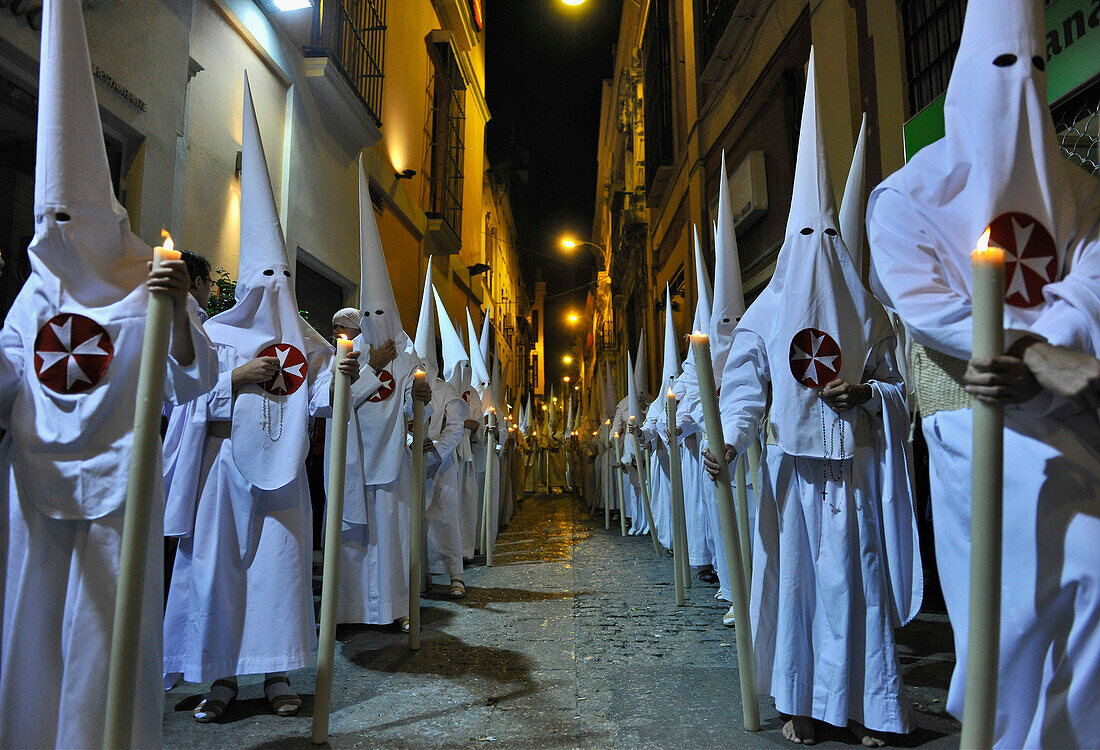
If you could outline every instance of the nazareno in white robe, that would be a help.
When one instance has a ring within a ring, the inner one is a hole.
[[[922,585],[910,492],[896,491],[896,487],[910,487],[911,468],[903,439],[908,423],[904,389],[894,358],[894,339],[886,339],[871,350],[863,375],[875,393],[870,402],[853,410],[856,440],[851,459],[828,459],[786,454],[778,445],[767,445],[763,470],[765,491],[756,516],[750,608],[759,690],[772,695],[779,713],[811,717],[841,727],[854,720],[875,731],[905,733],[913,730],[913,715],[903,691],[893,630],[914,616],[919,608]],[[754,332],[737,330],[724,374],[721,406],[727,441],[741,454],[759,429],[768,407],[772,373],[763,342]]]
[[[87,393],[54,398],[43,392],[35,396],[26,381],[34,377],[34,344],[41,324],[53,315],[39,310],[39,276],[31,275],[9,311],[0,338],[0,426],[7,431],[0,446],[1,493],[7,515],[8,541],[0,680],[0,747],[90,747],[102,743],[105,699],[129,458],[133,407],[109,393],[135,394],[148,298],[143,285],[117,303],[98,310],[98,321],[112,339],[115,354],[102,380]],[[163,576],[159,565],[147,565],[143,599],[141,640],[133,649],[138,665],[132,736],[136,746],[161,745],[161,633],[159,625],[163,596]],[[169,356],[165,400],[177,405],[198,397],[212,385],[216,376],[216,358],[192,309],[191,333],[196,359],[184,368]],[[27,450],[64,459],[56,469],[74,481],[92,468],[103,482],[93,496],[64,492],[68,508],[58,506],[57,485],[50,476],[27,475],[17,456]],[[111,406],[95,418],[114,423],[124,439],[112,446],[81,445],[82,424],[91,418],[60,420],[59,415],[76,407],[91,408],[106,395]],[[156,483],[149,543],[150,560],[161,560],[162,486]]]
[[[458,465],[461,506],[462,554],[465,559],[473,559],[477,544],[476,532],[481,498],[479,491],[477,460],[478,452],[476,448],[479,430],[465,430],[456,454]],[[480,399],[474,389],[470,388],[463,392],[463,400],[467,402],[468,418],[480,422],[482,418]],[[484,453],[482,449],[480,462],[484,463]]]
[[[378,391],[360,393],[352,386],[356,406],[349,429],[349,464],[347,468],[337,615],[338,622],[386,625],[408,615],[409,531],[412,491],[411,451],[408,446],[408,424],[413,414],[412,386],[414,372],[422,364],[410,347],[382,370],[393,379],[392,392],[383,399]],[[433,411],[433,403],[425,404],[425,413],[429,418]],[[370,482],[364,475],[368,471],[381,482]],[[370,368],[361,357],[361,371],[365,374]]]
[[[443,380],[437,380],[433,385],[433,413],[429,420],[427,436],[433,441],[436,450],[426,458],[426,493],[427,550],[431,574],[461,578],[463,569],[462,507],[459,484],[459,467],[456,457],[456,451],[465,431],[464,422],[469,412],[468,406],[451,384]]]
[[[232,370],[242,362],[239,353],[230,346],[218,346],[221,374],[214,389],[188,408],[174,410],[169,431],[205,432],[200,453],[191,453],[192,438],[184,437],[179,442],[180,450],[169,456],[167,469],[169,493],[166,534],[180,537],[164,619],[165,645],[164,672],[197,683],[234,675],[278,672],[310,666],[316,639],[312,586],[312,510],[304,462],[294,480],[277,489],[263,490],[253,485],[240,473],[233,455],[231,439],[206,432],[207,423],[231,421],[233,414]],[[328,349],[316,349],[307,354],[309,413],[315,417],[329,417],[333,354]]]

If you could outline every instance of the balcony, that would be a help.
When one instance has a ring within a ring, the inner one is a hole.
[[[314,6],[310,45],[303,48],[307,78],[320,106],[331,120],[347,128],[357,147],[372,145],[381,139],[381,106],[383,92],[386,0],[327,0]]]

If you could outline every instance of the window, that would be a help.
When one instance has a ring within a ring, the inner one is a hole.
[[[344,301],[345,293],[339,284],[298,260],[295,265],[295,289],[299,310],[315,330],[327,339],[331,339],[333,335],[331,322],[334,314],[345,306]]]
[[[904,28],[910,115],[917,113],[945,92],[959,45],[966,8],[966,0],[904,0],[900,3]]]
[[[440,220],[456,239],[461,238],[461,224],[464,148],[463,139],[465,120],[465,82],[449,42],[437,42],[430,45],[435,68],[432,85],[433,103],[429,124],[431,141],[429,184],[430,188],[428,218]]]
[[[303,50],[306,57],[328,57],[340,70],[377,125],[382,126],[380,117],[384,75],[384,53],[386,0],[327,0],[315,3],[310,47]]]
[[[696,34],[698,54],[698,61],[697,70],[701,72],[706,67],[727,27],[740,0],[695,0],[694,10],[696,23]]]
[[[672,114],[672,95],[671,38],[669,20],[669,0],[650,0],[642,46],[642,60],[644,67],[644,111],[646,191],[651,192],[658,167],[672,165],[674,158]]]

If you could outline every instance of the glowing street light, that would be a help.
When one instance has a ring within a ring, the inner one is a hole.
[[[568,365],[572,363],[573,359],[570,355],[566,355],[564,356],[563,357],[563,362]]]
[[[577,313],[570,313],[567,319],[571,324],[575,324],[579,321],[580,317]]]
[[[563,239],[561,242],[562,246],[567,249],[572,249],[576,247],[577,243],[570,239]]]
[[[570,376],[564,376],[563,378],[563,382],[567,384],[569,383],[571,379]]]
[[[582,4],[585,0],[562,0],[563,3],[570,6],[577,6]]]

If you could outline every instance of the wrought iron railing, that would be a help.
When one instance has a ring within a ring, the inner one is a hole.
[[[435,74],[433,84],[433,101],[430,119],[431,161],[428,177],[429,187],[429,218],[440,219],[456,238],[461,238],[461,225],[464,149],[465,95],[466,84],[449,42],[434,43]]]
[[[383,94],[386,0],[317,0],[315,5],[310,46],[304,49],[306,57],[327,57],[336,65],[377,125],[381,126],[381,107]]]
[[[695,0],[695,11],[698,57],[698,64],[697,69],[701,72],[707,65],[714,53],[727,27],[732,19],[739,0]]]
[[[674,150],[672,116],[672,82],[671,37],[668,0],[651,0],[642,47],[642,59],[644,67],[644,100],[645,164],[646,192],[650,192],[658,168],[674,162]]]

